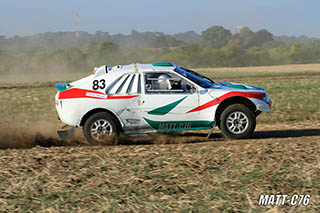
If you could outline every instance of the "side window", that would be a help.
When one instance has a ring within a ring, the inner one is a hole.
[[[145,93],[148,94],[162,94],[164,93],[168,94],[185,93],[191,93],[191,90],[192,86],[183,79],[176,75],[172,73],[165,72],[153,73],[145,73]]]
[[[126,74],[117,79],[113,82],[110,85],[107,89],[106,92],[106,94],[111,95],[121,95],[134,94],[141,93],[141,85],[140,74],[134,73],[132,74]]]

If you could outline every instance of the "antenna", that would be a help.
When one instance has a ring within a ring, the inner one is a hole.
[[[79,16],[78,12],[75,12],[75,18],[74,16],[75,20],[74,19],[75,23],[75,30],[74,28],[75,32],[75,37],[78,38],[79,36]]]

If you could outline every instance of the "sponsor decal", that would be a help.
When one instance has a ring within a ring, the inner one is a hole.
[[[259,196],[258,205],[261,206],[280,206],[288,204],[292,206],[298,206],[302,205],[305,206],[309,205],[311,197],[311,195],[307,194],[300,194],[302,195],[295,194],[291,196],[290,196],[286,194],[262,194]]]
[[[193,129],[199,129],[197,130],[204,129],[208,129],[213,128],[213,127],[215,123],[214,121],[156,121],[145,118],[143,119],[153,128],[160,132],[165,131],[183,131]]]
[[[91,97],[102,98],[103,99],[107,98],[107,95],[100,94],[96,93],[88,92],[87,91],[86,96]]]
[[[159,130],[173,130],[178,129],[176,130],[183,129],[191,129],[192,127],[191,122],[182,122],[180,123],[160,123],[158,127]]]
[[[160,107],[148,112],[148,114],[155,115],[164,115],[171,111],[174,108],[186,98],[188,96],[185,96],[185,97],[179,100],[174,102],[161,107]]]
[[[107,99],[129,99],[134,98],[139,96],[137,95],[130,95],[128,96],[108,96]]]
[[[189,113],[203,110],[216,105],[223,101],[224,100],[228,98],[237,96],[249,98],[254,98],[262,100],[262,99],[265,95],[265,93],[263,92],[229,92],[215,99],[208,102],[193,109],[188,111],[187,113]]]

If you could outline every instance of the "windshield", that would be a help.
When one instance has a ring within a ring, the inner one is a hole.
[[[192,81],[200,86],[204,88],[209,88],[213,86],[214,83],[215,82],[210,79],[194,71],[177,66],[176,67],[175,71],[180,74]]]

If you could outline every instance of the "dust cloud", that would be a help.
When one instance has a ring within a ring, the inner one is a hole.
[[[209,141],[206,137],[206,133],[183,132],[165,133],[154,133],[130,135],[125,135],[121,134],[117,137],[113,138],[107,138],[102,142],[98,144],[89,144],[87,140],[83,136],[81,128],[77,129],[71,138],[63,140],[59,138],[57,132],[58,128],[57,125],[49,122],[41,121],[30,124],[19,124],[18,120],[8,119],[2,119],[0,123],[0,149],[25,149],[37,146],[47,147],[60,146],[84,146],[97,145],[101,146],[120,145],[140,145],[163,144],[170,144],[191,143]]]
[[[47,147],[58,146],[74,146],[88,143],[86,141],[78,136],[73,137],[72,139],[64,140],[60,140],[56,132],[57,128],[56,125],[46,122],[39,122],[32,124],[27,125],[17,124],[17,122],[13,120],[3,119],[0,123],[0,149],[19,148],[31,148],[37,146]]]

